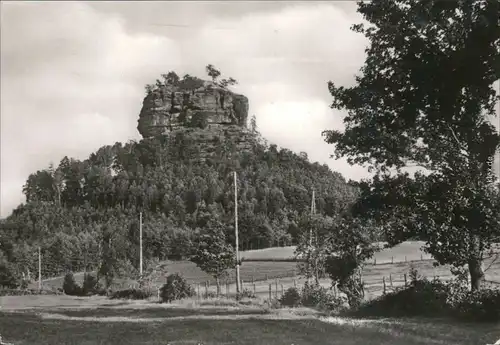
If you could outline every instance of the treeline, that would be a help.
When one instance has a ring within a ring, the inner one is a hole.
[[[198,149],[191,141],[189,133],[173,135],[102,147],[83,161],[65,157],[58,164],[30,175],[23,189],[27,202],[17,207],[9,217],[1,221],[0,238],[0,260],[6,265],[21,272],[37,270],[37,247],[41,246],[43,255],[42,270],[44,276],[62,275],[69,270],[98,269],[103,271],[132,272],[138,267],[139,213],[143,213],[143,247],[145,259],[182,259],[192,254],[194,240],[210,220],[224,223],[227,241],[234,243],[234,197],[233,170],[238,173],[238,212],[241,249],[296,244],[308,215],[313,189],[316,196],[316,212],[332,217],[340,213],[356,195],[357,189],[345,181],[341,174],[331,171],[327,166],[309,162],[306,153],[297,154],[273,145],[268,146],[256,141],[249,151],[238,151],[234,142],[217,145],[214,153],[204,160],[197,156]]]

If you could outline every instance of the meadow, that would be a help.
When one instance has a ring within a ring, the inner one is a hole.
[[[450,279],[451,275],[449,266],[442,266],[434,267],[432,257],[421,250],[423,242],[409,241],[392,248],[384,249],[376,253],[373,258],[369,260],[363,270],[363,280],[365,284],[366,299],[379,296],[383,293],[385,280],[386,291],[405,284],[405,273],[407,281],[410,279],[408,274],[411,268],[415,268],[421,275],[429,278]],[[270,284],[273,296],[292,286],[302,286],[306,279],[298,275],[297,262],[293,260],[295,247],[278,247],[266,249],[242,252],[241,256],[244,260],[240,268],[240,274],[244,288],[254,291],[257,295],[268,296]],[[164,270],[158,280],[154,282],[155,287],[160,287],[164,282],[167,274],[180,273],[202,294],[206,291],[216,292],[215,280],[189,261],[170,261],[164,263]],[[486,280],[500,283],[500,260],[487,259],[484,266],[489,268],[486,272]],[[234,271],[230,271],[228,276],[222,283],[222,293],[235,294],[235,280]],[[44,281],[44,286],[50,288],[62,288],[63,276]],[[116,288],[126,288],[137,285],[137,281],[130,279],[119,279],[116,284]],[[319,282],[326,287],[330,286],[330,279],[323,279]],[[83,277],[81,273],[75,275],[77,281],[81,282]],[[205,288],[207,281],[209,286]]]
[[[169,305],[146,302],[109,301],[101,297],[80,298],[67,296],[14,296],[0,298],[3,310],[0,314],[0,333],[5,340],[16,345],[36,344],[45,345],[101,344],[196,345],[235,344],[304,345],[329,344],[334,345],[367,344],[387,345],[391,344],[408,345],[472,345],[492,343],[500,337],[500,326],[495,324],[478,324],[456,323],[444,320],[392,319],[352,319],[324,316],[306,308],[277,310],[267,308],[263,305],[234,306],[234,301],[217,300],[200,302],[194,301],[182,301]]]
[[[213,280],[189,261],[167,262],[165,274],[180,273],[197,289],[198,296],[171,304],[160,304],[155,296],[147,301],[110,300],[104,297],[44,296],[12,296],[0,297],[0,334],[8,341],[16,345],[35,344],[110,344],[186,345],[239,344],[275,344],[280,345],[339,344],[462,345],[493,344],[500,336],[500,324],[470,324],[441,319],[420,319],[416,318],[400,319],[358,319],[327,315],[306,308],[288,309],[271,309],[266,302],[271,288],[271,297],[279,297],[286,288],[293,286],[301,287],[305,280],[297,275],[297,262],[292,261],[294,247],[287,247],[245,252],[241,272],[244,288],[255,291],[257,298],[241,304],[230,298],[235,294],[234,275],[222,289],[222,295],[218,298],[201,298],[205,291],[205,282],[210,281],[206,291],[215,292]],[[367,300],[379,296],[385,288],[387,292],[404,284],[404,275],[413,267],[423,276],[447,279],[451,276],[448,266],[434,267],[432,259],[420,250],[421,242],[406,242],[396,247],[378,252],[365,266],[363,273]],[[491,266],[487,272],[487,279],[500,281],[500,263],[490,259],[484,266]],[[62,277],[44,281],[44,287],[62,287]],[[124,287],[136,284],[134,280],[124,280],[119,283]],[[323,286],[331,286],[328,278],[320,281]],[[163,277],[156,281],[157,288],[163,283]],[[81,280],[83,274],[77,274],[77,280]]]

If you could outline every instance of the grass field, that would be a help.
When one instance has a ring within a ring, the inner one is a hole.
[[[175,305],[162,305],[143,302],[118,302],[97,298],[74,298],[67,296],[24,296],[20,297],[0,297],[0,304],[5,311],[0,312],[0,333],[5,340],[17,345],[38,344],[42,345],[105,344],[192,345],[199,344],[208,345],[225,344],[314,345],[318,344],[347,345],[353,344],[378,345],[474,345],[492,343],[500,337],[500,326],[492,324],[481,325],[449,322],[444,320],[432,320],[428,321],[415,319],[397,320],[391,319],[367,320],[324,317],[306,309],[292,310],[271,310],[256,306],[225,306],[221,303],[189,306],[185,302]]]
[[[378,297],[383,291],[383,280],[385,276],[387,290],[391,289],[391,279],[393,288],[404,284],[404,274],[409,272],[411,266],[415,267],[421,275],[431,278],[435,276],[446,279],[452,276],[448,266],[433,267],[433,263],[430,256],[420,251],[421,242],[405,242],[393,248],[383,250],[376,253],[374,259],[369,261],[363,272],[363,279],[366,285],[366,298]],[[277,261],[244,261],[240,269],[241,278],[244,282],[244,286],[262,296],[267,296],[269,292],[269,284],[272,283],[273,294],[276,292],[276,279],[278,279],[278,292],[281,292],[281,285],[285,289],[295,284],[301,287],[305,280],[295,276],[298,272],[296,262],[278,260],[288,258],[292,247],[273,248],[256,251],[244,252],[243,256],[251,254],[252,259],[260,260],[264,259]],[[204,293],[204,284],[208,281],[212,285],[208,290],[215,292],[214,279],[202,271],[194,264],[188,261],[166,262],[166,274],[175,273],[180,273],[186,278],[188,282],[196,286],[200,284],[200,293]],[[486,274],[487,280],[500,282],[500,259],[490,267]],[[63,277],[44,281],[44,286],[58,288],[62,286]],[[228,288],[230,293],[235,293],[234,278],[234,272],[230,272],[227,281],[231,284]],[[119,280],[118,287],[125,287],[136,284],[134,280]],[[330,286],[330,281],[326,279],[321,282],[323,286]],[[163,277],[155,283],[158,287],[165,281]],[[81,281],[83,275],[79,274],[76,279]],[[484,267],[488,267],[491,260],[487,260]],[[223,286],[222,293],[227,292]]]

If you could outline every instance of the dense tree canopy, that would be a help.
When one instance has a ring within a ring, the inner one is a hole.
[[[498,241],[500,225],[499,196],[492,170],[493,159],[499,143],[499,137],[489,119],[495,115],[495,103],[498,97],[493,85],[500,77],[500,2],[493,0],[462,1],[412,0],[380,0],[358,3],[358,11],[369,24],[352,26],[354,30],[365,35],[369,40],[366,60],[355,86],[347,88],[329,83],[329,89],[334,99],[332,107],[346,110],[345,131],[325,131],[327,142],[335,144],[337,156],[346,156],[352,164],[366,164],[378,173],[374,180],[363,184],[363,196],[358,207],[360,213],[378,220],[387,232],[388,239],[393,244],[412,238],[419,238],[427,242],[426,249],[441,263],[448,263],[458,266],[468,264],[473,289],[479,288],[484,277],[481,263],[493,241]],[[413,176],[403,172],[402,167],[420,166],[426,170]]]

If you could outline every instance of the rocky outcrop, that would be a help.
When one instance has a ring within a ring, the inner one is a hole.
[[[139,116],[138,125],[138,130],[144,138],[167,134],[180,128],[214,129],[218,127],[235,126],[246,128],[249,107],[248,100],[245,96],[236,94],[225,88],[219,86],[212,82],[199,80],[200,82],[189,87],[182,85],[162,85],[150,91],[144,100],[142,109]]]

